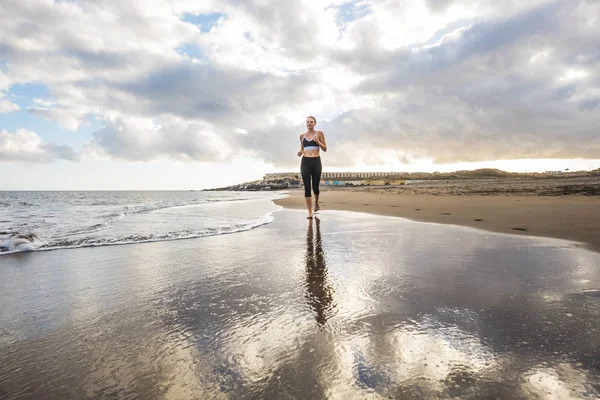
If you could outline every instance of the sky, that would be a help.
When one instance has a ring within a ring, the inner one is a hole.
[[[324,171],[445,171],[493,167],[509,171],[586,170],[600,167],[600,1],[594,0],[298,0],[292,1],[270,0],[4,0],[0,2],[0,190],[180,190],[212,188],[259,179],[266,173],[299,170],[299,135],[306,131],[305,118],[314,114],[327,140],[328,151],[322,154]]]

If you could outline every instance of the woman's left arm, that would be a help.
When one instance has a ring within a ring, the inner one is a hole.
[[[316,136],[316,140],[320,148],[325,152],[327,151],[327,146],[326,142],[325,137],[322,131],[318,131]]]

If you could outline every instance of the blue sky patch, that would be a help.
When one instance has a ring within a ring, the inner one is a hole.
[[[338,18],[337,22],[339,26],[353,21],[362,18],[370,13],[369,5],[363,3],[361,0],[356,0],[344,4],[338,7],[337,6],[338,14]]]
[[[55,123],[47,120],[39,116],[31,114],[25,110],[6,114],[0,114],[0,131],[5,130],[10,133],[14,133],[19,129],[26,129],[35,133],[42,139],[43,143],[53,143],[70,146],[76,149],[80,148],[92,138],[92,134],[104,126],[103,120],[98,120],[91,115],[88,119],[88,124],[80,126],[78,130],[75,132],[62,128]]]
[[[220,18],[224,16],[224,15],[220,13],[216,13],[202,14],[197,15],[186,13],[181,19],[186,22],[191,23],[199,27],[202,32],[208,32],[215,24]]]
[[[34,98],[47,99],[49,95],[49,90],[46,85],[34,83],[27,83],[25,84],[14,84],[9,88],[9,95],[5,98],[19,105],[23,109],[34,105],[33,100]]]
[[[186,54],[191,57],[198,59],[206,59],[206,57],[202,51],[198,46],[197,44],[193,43],[187,43],[177,48],[177,51],[180,53]]]

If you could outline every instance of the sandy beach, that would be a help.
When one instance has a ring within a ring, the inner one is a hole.
[[[558,238],[582,243],[600,252],[600,196],[595,195],[563,194],[596,191],[600,186],[600,178],[582,182],[559,180],[498,182],[494,181],[441,182],[401,187],[322,187],[321,204],[323,210],[344,210],[407,218],[416,221],[461,225],[494,232]],[[293,209],[306,209],[302,190],[290,190],[288,198],[276,200],[276,204]]]

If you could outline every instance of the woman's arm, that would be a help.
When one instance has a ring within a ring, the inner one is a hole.
[[[304,152],[303,139],[304,134],[301,134],[300,137],[300,151],[298,151],[297,155],[300,156],[302,156]]]
[[[320,148],[325,152],[327,151],[327,146],[326,141],[324,135],[322,131],[318,131],[316,136],[316,140]]]

